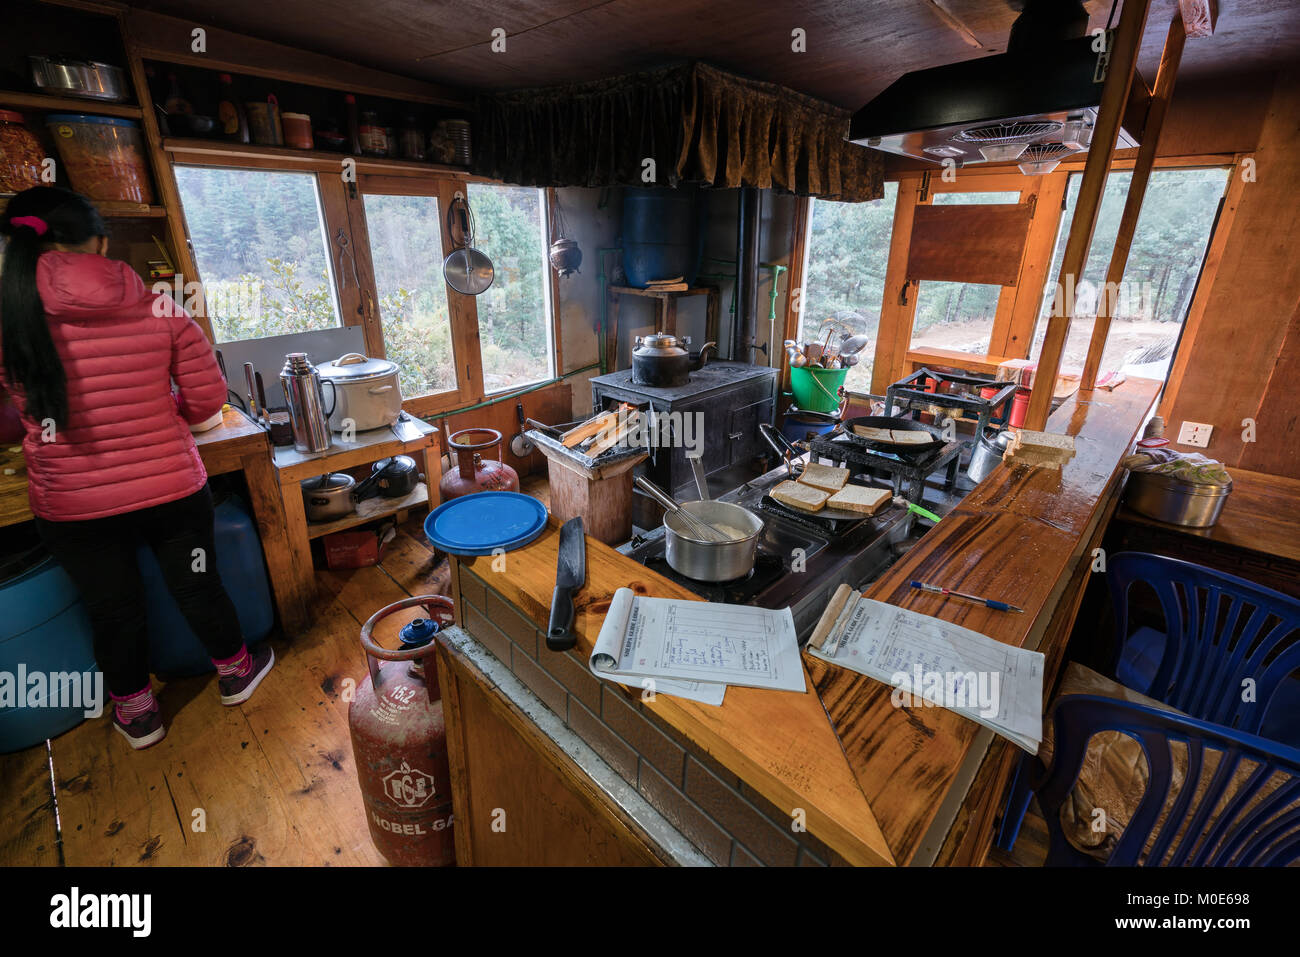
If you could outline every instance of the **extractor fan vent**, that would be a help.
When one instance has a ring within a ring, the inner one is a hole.
[[[1056,121],[1032,121],[1028,122],[998,123],[968,128],[957,134],[956,139],[983,145],[1023,144],[1038,137],[1057,132],[1063,128],[1063,124]]]
[[[983,159],[988,162],[1004,162],[1017,160],[1024,151],[1027,143],[1031,140],[1060,131],[1064,125],[1057,121],[1024,121],[1018,122],[989,124],[964,129],[953,138],[976,144]]]
[[[1062,143],[1050,142],[1034,143],[1027,146],[1021,155],[1021,159],[1025,161],[1040,161],[1059,158],[1077,151],[1075,149]]]
[[[1064,143],[1054,142],[1034,143],[1027,146],[1019,157],[1019,170],[1026,175],[1043,175],[1051,172],[1056,168],[1063,157],[1079,151],[1073,147]]]

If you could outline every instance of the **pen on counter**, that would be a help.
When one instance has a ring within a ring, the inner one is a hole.
[[[911,587],[935,594],[958,598],[977,603],[996,610],[1008,611],[1023,613],[1024,609],[1006,602],[993,599],[985,598],[918,581],[912,579],[910,583]]]

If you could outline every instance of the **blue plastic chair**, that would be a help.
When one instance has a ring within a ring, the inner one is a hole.
[[[1300,680],[1291,675],[1300,665],[1300,600],[1246,580],[1181,560],[1146,553],[1123,552],[1107,559],[1107,580],[1115,613],[1117,642],[1113,675],[1120,683],[1193,716],[1291,746],[1300,746]],[[1031,759],[1025,754],[1017,766],[995,844],[1008,852],[1014,844],[1031,797]],[[1129,635],[1131,587],[1143,581],[1154,591],[1164,613],[1165,632],[1144,625]],[[1254,701],[1243,701],[1243,679],[1254,679]]]
[[[1076,850],[1066,839],[1060,824],[1060,808],[1076,784],[1091,736],[1104,731],[1119,731],[1139,741],[1150,771],[1146,791],[1106,862],[1107,866],[1284,866],[1300,858],[1300,750],[1203,721],[1116,699],[1089,695],[1068,695],[1058,699],[1052,709],[1056,743],[1053,765],[1037,790],[1050,835],[1049,864],[1099,865],[1098,861]],[[1186,776],[1148,853],[1145,848],[1169,799],[1173,777],[1173,742],[1181,742],[1186,748]],[[1283,775],[1276,789],[1251,806],[1271,777]],[[1220,760],[1212,775],[1206,775],[1206,754],[1217,751]],[[1249,774],[1241,784],[1233,780],[1245,761]],[[1198,796],[1196,782],[1205,785]]]
[[[1108,558],[1107,579],[1115,612],[1118,643],[1113,674],[1120,683],[1195,717],[1294,746],[1300,746],[1300,681],[1291,674],[1300,669],[1300,600],[1243,579],[1181,560],[1144,553],[1126,552]],[[1130,590],[1136,582],[1145,582],[1154,592],[1164,613],[1165,631],[1143,626],[1130,635]],[[1243,684],[1248,678],[1254,682],[1253,700],[1244,700]]]

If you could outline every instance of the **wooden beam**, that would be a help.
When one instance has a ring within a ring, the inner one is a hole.
[[[802,309],[806,307],[806,298],[807,247],[810,235],[812,200],[808,197],[796,197],[791,227],[791,254],[781,340],[797,339]],[[780,393],[788,392],[790,388],[790,371],[788,362],[784,359],[784,350],[774,342],[769,345],[770,356],[780,364]],[[706,333],[706,341],[711,337]]]
[[[1136,162],[1132,174],[1108,270],[1103,294],[1099,299],[1096,317],[1080,384],[1080,394],[1086,397],[1092,395],[1106,342],[1119,287],[1123,279],[1154,162],[1161,127],[1170,103],[1186,36],[1182,16],[1175,16],[1171,20],[1157,74],[1155,87]]]
[[[989,349],[990,353],[1016,358],[1028,358],[1043,299],[1046,276],[1051,268],[1069,174],[1058,170],[1037,178],[1035,209],[1031,221],[1019,278],[1010,311],[1009,321],[1003,323],[1001,298]]]
[[[872,393],[883,394],[889,385],[901,377],[906,365],[906,354],[910,346],[917,290],[915,283],[908,283],[905,277],[910,239],[921,179],[919,175],[911,174],[901,178],[899,182],[876,347],[871,380]]]
[[[1096,125],[1081,184],[1079,197],[1057,282],[1060,291],[1068,278],[1071,290],[1083,274],[1120,125],[1134,74],[1137,57],[1150,0],[1126,0],[1114,35]],[[1039,359],[1024,427],[1033,430],[1043,430],[1050,412],[1055,384],[1074,311],[1073,296],[1058,295]]]

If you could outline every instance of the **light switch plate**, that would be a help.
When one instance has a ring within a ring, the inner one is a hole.
[[[1186,445],[1204,448],[1208,446],[1213,429],[1213,425],[1185,421],[1181,423],[1177,442],[1181,445]]]

